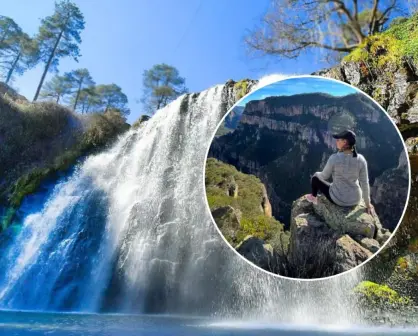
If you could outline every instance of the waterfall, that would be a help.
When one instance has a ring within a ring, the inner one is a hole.
[[[57,185],[41,211],[28,215],[18,236],[1,256],[0,297],[0,309],[59,310],[93,312],[192,313],[226,317],[278,320],[289,322],[340,323],[358,321],[360,313],[346,294],[361,278],[361,272],[355,271],[330,279],[315,281],[298,281],[276,277],[252,266],[228,247],[217,232],[206,206],[203,181],[203,168],[206,151],[216,126],[234,102],[232,87],[219,85],[200,93],[184,95],[156,113],[149,121],[121,136],[111,149],[87,158],[69,177]]]

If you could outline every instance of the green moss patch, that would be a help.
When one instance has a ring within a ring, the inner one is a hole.
[[[354,288],[354,293],[359,295],[360,299],[364,300],[368,303],[374,305],[381,305],[400,306],[411,305],[412,301],[409,297],[401,296],[397,292],[386,285],[382,285],[369,281],[363,281]]]
[[[246,79],[236,82],[234,86],[236,94],[236,100],[238,100],[245,96],[248,92],[248,79]]]
[[[392,26],[387,30],[381,33],[367,37],[361,45],[344,58],[344,61],[353,62],[359,62],[363,64],[377,69],[380,68],[384,69],[390,65],[400,65],[406,58],[414,61],[418,61],[418,13],[408,19],[400,21]]]

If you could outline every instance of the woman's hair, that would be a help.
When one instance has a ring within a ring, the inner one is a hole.
[[[353,153],[353,157],[357,157],[358,155],[357,151],[356,146],[355,144],[350,144],[346,139],[346,145],[343,149],[343,150],[348,149],[350,149]]]
[[[351,146],[350,146],[352,150],[353,154],[353,157],[357,157],[357,153],[356,146],[355,144]]]

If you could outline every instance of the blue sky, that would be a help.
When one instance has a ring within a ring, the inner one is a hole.
[[[248,102],[252,100],[260,100],[272,96],[287,96],[306,93],[326,93],[335,96],[343,96],[354,93],[359,92],[358,90],[348,85],[328,79],[324,79],[315,77],[301,77],[299,78],[290,78],[268,85],[257,90],[245,97],[238,105],[243,107]]]
[[[78,63],[69,59],[62,59],[59,66],[60,73],[82,67],[88,68],[97,84],[117,83],[129,97],[129,106],[132,111],[128,121],[133,123],[143,112],[140,100],[142,93],[142,75],[144,70],[163,62],[177,67],[181,75],[186,78],[186,84],[191,92],[201,91],[214,85],[223,83],[230,79],[239,80],[245,78],[257,79],[265,75],[274,73],[291,74],[307,74],[326,66],[314,62],[311,54],[296,60],[277,61],[273,58],[256,58],[248,54],[243,42],[243,38],[247,30],[253,28],[270,4],[269,0],[216,0],[211,1],[199,0],[118,0],[75,0],[85,17],[86,27],[82,34],[81,55]],[[2,2],[1,15],[11,16],[28,34],[36,34],[40,19],[53,13],[54,0],[14,0]],[[17,78],[14,85],[27,99],[32,99],[41,76],[42,65]],[[53,75],[49,74],[47,79]]]

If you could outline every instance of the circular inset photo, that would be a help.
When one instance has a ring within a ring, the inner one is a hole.
[[[284,79],[251,92],[235,104],[220,122],[208,149],[204,178],[207,201],[215,226],[232,249],[252,264],[270,273],[290,278],[305,279],[316,279],[338,275],[364,264],[380,251],[390,240],[402,219],[410,194],[410,165],[406,148],[399,131],[387,113],[370,97],[356,88],[339,81],[317,76],[299,76]]]

